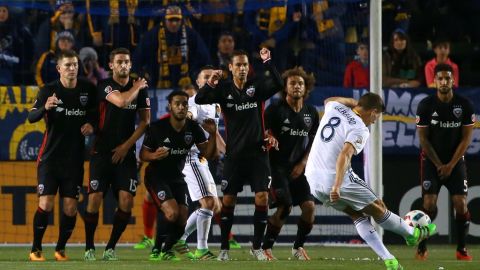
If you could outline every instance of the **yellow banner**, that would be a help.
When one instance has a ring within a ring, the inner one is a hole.
[[[37,183],[36,162],[25,161],[23,162],[0,162],[0,243],[29,243],[33,241],[33,218],[38,205],[38,199],[36,191]],[[144,186],[140,185],[137,190],[137,194],[134,200],[134,205],[131,222],[127,227],[120,240],[123,243],[133,243],[138,242],[143,234],[143,227],[142,206],[145,190]],[[115,201],[112,196],[107,196],[106,200],[100,210],[99,217],[99,222],[95,236],[95,242],[100,244],[108,242],[112,228],[113,215],[115,210],[113,206]],[[76,226],[69,243],[84,243],[85,239],[84,224],[82,215],[86,206],[87,178],[89,165],[86,161],[85,166],[84,188],[79,201],[79,211]],[[60,219],[59,196],[57,196],[55,206],[53,212],[53,224],[49,225],[45,234],[43,243],[54,243],[58,240],[59,223]]]

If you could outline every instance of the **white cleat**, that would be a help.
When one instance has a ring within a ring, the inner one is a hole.
[[[265,253],[263,249],[252,249],[254,248],[250,249],[250,253],[256,260],[261,261],[267,261],[271,260],[265,255]]]
[[[230,260],[229,251],[230,250],[220,250],[219,255],[218,253],[217,260],[220,261],[226,261]]]
[[[301,260],[310,260],[310,258],[303,247],[300,247],[297,249],[292,248],[292,254],[296,259]]]

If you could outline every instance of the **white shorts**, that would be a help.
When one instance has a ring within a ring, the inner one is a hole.
[[[378,198],[365,181],[358,177],[353,171],[349,170],[345,175],[342,186],[340,189],[340,199],[333,204],[330,200],[331,185],[325,186],[320,182],[316,182],[312,177],[307,177],[308,182],[309,182],[312,195],[323,203],[325,207],[331,206],[337,210],[343,211],[347,206],[358,212],[378,199]]]
[[[204,159],[200,162],[198,159],[194,160],[195,159],[190,160],[187,158],[183,172],[185,176],[185,181],[187,184],[190,196],[192,201],[197,201],[203,198],[208,196],[217,197],[217,192],[216,185],[210,171],[208,166],[208,162]]]

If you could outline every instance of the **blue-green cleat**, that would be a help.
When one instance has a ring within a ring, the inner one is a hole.
[[[86,250],[84,256],[84,260],[87,261],[96,261],[95,250],[96,249],[88,249],[90,250]]]
[[[149,256],[149,260],[152,261],[160,261],[162,260],[161,256],[161,252],[157,249],[152,249],[152,250]]]
[[[105,250],[103,254],[103,260],[110,261],[117,261],[118,259],[118,257],[116,255],[115,250],[110,248],[110,249]]]
[[[194,260],[196,259],[195,255],[191,252],[185,240],[178,240],[176,244],[174,244],[173,249],[174,250],[181,255],[187,258],[187,259]]]
[[[161,260],[166,261],[181,261],[181,259],[176,256],[172,250],[165,252],[163,252],[159,255],[161,256]]]
[[[241,245],[233,238],[232,237],[229,241],[228,239],[230,249],[241,249]]]
[[[194,254],[197,261],[198,260],[215,260],[218,258],[214,254],[207,249],[197,249]]]
[[[387,270],[403,270],[403,268],[399,263],[397,259],[393,258],[394,259],[390,259],[384,260],[385,265]]]
[[[148,238],[147,236],[143,236],[142,240],[138,243],[133,246],[134,249],[144,249],[149,248],[154,246],[154,239]]]
[[[406,238],[406,242],[408,246],[414,246],[418,245],[418,243],[426,239],[427,239],[436,233],[436,225],[432,223],[426,226],[420,227],[416,227],[415,226],[413,235],[409,236]]]

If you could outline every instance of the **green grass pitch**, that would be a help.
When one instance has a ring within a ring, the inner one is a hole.
[[[2,270],[7,269],[60,269],[65,270],[72,269],[85,269],[94,270],[107,269],[114,270],[155,269],[168,270],[172,269],[193,270],[215,270],[219,269],[238,270],[261,270],[265,269],[280,270],[286,269],[299,270],[305,270],[310,269],[314,270],[329,269],[335,270],[350,269],[366,269],[370,270],[385,269],[382,261],[378,261],[375,255],[369,248],[359,247],[345,247],[307,246],[306,248],[312,260],[307,262],[298,261],[291,259],[290,247],[278,247],[274,248],[274,255],[280,260],[269,262],[256,262],[249,254],[248,249],[245,244],[243,249],[231,251],[232,261],[225,262],[209,261],[188,261],[172,262],[166,261],[152,262],[148,261],[149,250],[135,250],[131,247],[117,247],[117,254],[120,260],[113,262],[106,262],[102,261],[88,262],[83,261],[84,248],[80,247],[67,247],[67,254],[71,259],[66,262],[55,262],[53,256],[53,247],[44,248],[47,262],[28,262],[29,247],[0,247],[0,266]],[[415,249],[397,245],[389,246],[390,251],[396,256],[405,269],[437,270],[442,269],[447,270],[462,269],[469,270],[480,269],[480,265],[478,261],[480,254],[480,246],[470,246],[469,250],[474,257],[474,262],[463,262],[455,260],[455,247],[451,245],[431,245],[429,249],[430,255],[428,261],[420,262],[413,259]],[[97,258],[101,257],[104,247],[97,247]],[[218,254],[218,247],[213,247],[212,251]]]

